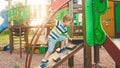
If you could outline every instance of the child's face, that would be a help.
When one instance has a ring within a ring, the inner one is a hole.
[[[73,21],[66,21],[66,26],[69,26],[72,22]]]

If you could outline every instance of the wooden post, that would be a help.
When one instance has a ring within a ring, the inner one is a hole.
[[[13,29],[10,25],[10,30],[9,28],[10,32],[9,35],[10,39],[9,37],[10,43],[10,54],[12,54],[13,50],[13,32],[12,34]]]
[[[94,61],[96,64],[99,63],[99,46],[94,46]]]
[[[74,66],[74,55],[70,57],[68,61],[68,64],[69,68],[73,68]]]
[[[73,17],[73,0],[70,2],[69,3],[69,9],[71,17]],[[70,36],[73,37],[73,27],[74,25],[72,21],[72,25],[69,27],[71,27],[70,32],[71,32]]]
[[[69,68],[73,68],[74,66],[74,55],[68,59],[68,64]],[[69,8],[70,14],[73,18],[73,0],[70,2],[69,3]],[[71,32],[70,36],[73,37],[73,28],[74,24],[72,22],[71,28]]]
[[[84,41],[84,68],[92,68],[92,62],[91,57],[92,59],[91,54],[91,47],[89,47]]]
[[[83,12],[83,19],[82,17],[83,21],[83,25],[84,39],[84,68],[92,68],[92,62],[91,57],[92,59],[91,54],[91,47],[86,44],[86,27],[85,14],[85,0],[82,0],[82,4]]]
[[[13,34],[12,33],[11,22],[9,21],[8,25],[10,33],[9,34],[10,47],[10,54],[12,54],[13,48],[13,41],[12,36]],[[11,7],[11,0],[5,0],[8,1],[8,9],[12,8]]]
[[[22,32],[21,28],[22,30],[21,26],[17,29],[19,29],[20,41],[20,58],[22,58],[22,43],[21,38],[22,34],[21,36]]]

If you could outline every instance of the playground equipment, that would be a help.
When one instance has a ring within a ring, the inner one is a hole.
[[[101,18],[102,19],[101,23],[102,21],[102,25],[106,33],[107,35],[108,33],[109,37],[114,38],[115,36],[115,18],[114,9],[115,5],[114,7],[114,2],[110,1],[107,3],[109,4],[108,11],[104,14],[103,14]]]
[[[42,31],[47,23],[50,19],[51,18],[58,12],[56,11],[58,11],[65,5],[69,2],[71,1],[69,0],[65,2],[61,5],[59,6],[61,7],[59,7],[51,14],[49,16],[44,22],[42,25],[41,29],[37,28],[36,32],[35,32],[34,36],[33,36],[31,41],[30,44],[26,45],[29,47],[32,43],[34,39],[35,39],[34,46],[32,50],[33,52],[35,45],[36,47],[36,42],[37,42],[39,37],[42,32]],[[27,52],[26,59],[25,68],[30,68],[32,57],[33,54],[31,53],[29,58],[29,55]],[[37,33],[37,37],[35,38],[35,37]],[[28,60],[29,59],[29,62]]]
[[[0,33],[7,28],[8,28],[8,12],[7,14],[8,11],[4,9],[4,11],[3,9],[0,13]]]
[[[13,21],[13,26],[19,26],[26,25],[26,21],[30,18],[30,7],[28,6],[23,6],[19,4],[15,6],[13,6],[10,10],[9,8],[8,15],[9,22],[12,21]]]
[[[112,41],[109,36],[105,36],[107,37],[106,41],[103,45],[103,46],[107,51],[112,58],[115,62],[117,64],[118,68],[120,67],[120,50]]]
[[[106,37],[106,35],[102,29],[102,27],[100,23],[100,18],[101,14],[105,13],[107,9],[107,0],[93,0],[96,2],[92,2],[92,0],[87,0],[83,3],[85,3],[85,11],[86,15],[84,16],[89,16],[85,19],[87,23],[88,22],[92,23],[91,24],[86,24],[87,27],[88,25],[90,29],[89,30],[86,26],[87,29],[85,30],[89,32],[86,32],[86,34],[89,33],[87,34],[91,34],[90,35],[85,36],[87,37],[88,36],[88,38],[87,38],[85,38],[89,40],[87,40],[84,41],[85,44],[83,45],[86,45],[86,43],[85,41],[87,41],[87,44],[89,44],[89,46],[91,46],[98,45],[102,45],[102,43],[105,48],[113,58],[119,67],[120,60],[119,62],[120,57],[119,54],[120,56],[120,51],[110,39],[107,35]],[[63,3],[65,4],[61,4],[63,5],[59,7],[53,14],[49,16],[43,25],[40,31],[38,28],[34,35],[29,45],[28,43],[28,46],[30,46],[33,41],[33,40],[35,39],[35,43],[34,41],[34,46],[36,46],[36,43],[45,25],[54,14],[68,2],[70,2],[69,1],[65,2]],[[70,59],[71,63],[70,61],[69,64],[72,68],[73,64],[72,65],[73,61],[73,56],[76,52],[80,50],[81,47],[78,47],[78,49],[77,49],[73,50],[70,54],[66,55],[64,55],[65,57],[59,61],[58,62],[58,63],[53,62],[54,64],[53,63],[52,67],[56,67],[66,60],[66,59],[70,58],[71,60]],[[32,58],[32,53],[31,53],[29,57],[29,53],[28,55],[27,53],[26,60],[25,68],[30,68],[30,66]],[[88,56],[87,57],[85,56],[84,55],[85,59],[91,59],[90,55],[87,54],[92,54],[88,51],[90,51],[90,49],[86,47],[89,47],[87,46],[84,46],[85,51],[84,54]],[[86,64],[85,68],[92,68],[91,65],[91,61],[85,60],[84,61],[85,65]],[[95,32],[100,36],[97,37],[96,38]],[[100,30],[95,30],[96,27],[100,27],[98,29]],[[36,40],[35,37],[35,35],[36,33],[37,35]],[[98,5],[98,3],[100,5],[100,9]],[[91,41],[89,38],[89,37],[93,40]],[[33,51],[34,47],[33,46],[32,52]],[[114,56],[113,54],[118,54]],[[94,10],[95,12],[95,15],[93,11]],[[93,22],[95,23],[93,25],[92,21]],[[97,10],[96,12],[95,10],[97,9]],[[93,21],[94,19],[96,21]],[[102,40],[101,41],[101,42],[98,41]],[[93,36],[89,36],[91,35],[92,35]],[[102,9],[101,7],[102,5]],[[90,40],[91,42],[89,42]],[[100,32],[100,35],[99,34]],[[116,51],[113,51],[114,50]]]
[[[73,62],[72,61],[73,61],[73,55],[80,50],[83,46],[82,46],[83,44],[82,44],[83,41],[81,43],[79,48],[79,44],[78,47],[74,50],[70,52],[70,54],[65,56],[64,59],[61,59],[61,61],[60,62],[54,64],[55,67],[61,64],[60,63],[64,62],[66,60],[69,58],[69,65],[70,67],[73,67]],[[30,67],[31,59],[32,59],[32,54],[30,55],[30,58],[28,54],[26,58],[26,68],[29,68]],[[74,13],[81,13],[81,10],[77,10]],[[63,16],[65,13],[68,13],[66,11],[63,11],[63,14],[59,14]],[[60,9],[60,7],[63,8],[63,7],[60,6],[64,6],[65,2],[64,3],[60,5],[59,9]],[[35,45],[35,43],[37,42],[37,39],[36,38],[34,44]],[[76,6],[79,6],[77,4],[74,7],[77,8]],[[37,33],[37,36],[39,34],[40,35],[40,32],[39,33]],[[54,11],[57,12],[58,9]],[[73,6],[70,8],[73,9]],[[48,17],[48,20],[47,21],[49,20],[49,17]],[[38,38],[39,36],[35,37]],[[81,8],[81,7],[78,7],[78,8]],[[32,39],[34,38],[34,35]],[[73,14],[73,12],[71,14]],[[47,22],[45,21],[45,23]],[[49,16],[52,17],[52,16]],[[41,31],[42,31],[42,28]],[[29,58],[29,61],[28,61]],[[28,65],[27,65],[28,62]],[[29,44],[29,45],[31,45]],[[73,1],[72,1],[73,2]],[[61,13],[62,13],[62,12]],[[53,13],[54,14],[54,13]],[[71,32],[72,33],[72,32]],[[35,33],[36,34],[36,33]],[[83,39],[82,39],[83,40]],[[32,42],[31,42],[32,43]],[[33,49],[34,50],[34,49]],[[27,57],[28,57],[28,58]]]
[[[108,1],[106,0],[102,1],[104,0],[94,0],[94,4],[92,4],[92,0],[87,1],[89,0],[87,0],[85,3],[85,10],[86,24],[86,41],[88,45],[93,46],[97,45],[101,45],[105,42],[106,38],[106,35],[101,25],[101,18],[100,18],[102,14],[103,14],[107,11],[108,5]]]
[[[11,46],[10,53],[12,54],[15,45],[19,46],[20,44],[20,57],[22,57],[22,47],[28,44],[28,29],[35,28],[39,28],[41,27],[37,25],[41,25],[39,23],[43,20],[45,16],[47,16],[49,6],[48,8],[48,5],[44,6],[44,8],[45,8],[47,9],[43,9],[43,7],[42,5],[28,5],[27,3],[24,5],[20,3],[19,4],[19,0],[16,5],[12,5],[12,6],[10,9],[9,7],[8,16],[10,24],[10,28],[9,26],[10,32],[10,42]],[[47,24],[45,28],[52,27],[52,26]],[[40,48],[41,51],[41,44],[40,42],[39,47],[38,46],[35,48]],[[38,53],[38,49],[37,49],[34,51]],[[34,23],[33,22],[31,26],[31,23],[32,21],[36,21]],[[46,32],[48,33],[48,29]],[[43,11],[42,10],[45,10],[45,12]],[[45,15],[43,14],[46,13]]]
[[[8,18],[9,22],[10,36],[10,51],[11,55],[14,49],[14,45],[20,45],[20,57],[22,57],[22,45],[27,43],[28,39],[28,32],[26,28],[26,27],[23,26],[27,25],[27,21],[30,17],[30,8],[28,6],[24,6],[20,4],[17,5],[12,7],[8,10]]]
[[[8,10],[4,9],[0,12],[0,33],[6,29],[7,27],[8,29]],[[10,44],[9,44],[3,48],[1,49],[5,51],[7,50],[10,50]]]
[[[116,63],[118,66],[119,68],[120,66],[120,52],[119,48],[116,47],[116,46],[109,37],[110,36],[107,36],[104,32],[101,27],[102,27],[100,23],[100,18],[101,14],[106,12],[107,10],[107,6],[108,8],[107,3],[108,3],[107,1],[109,0],[103,0],[105,1],[101,0],[95,0],[93,6],[92,3],[93,3],[92,0],[86,0],[85,7],[86,24],[86,41],[88,45],[93,46],[98,45],[102,45],[103,43],[103,46],[108,52],[113,59]],[[102,6],[102,8],[98,7],[101,6]],[[94,18],[95,15],[96,18]],[[92,41],[89,40],[91,39]],[[92,17],[90,17],[91,15]],[[98,3],[99,2],[101,3]],[[96,28],[97,27],[99,28]],[[96,37],[97,36],[99,37]],[[99,42],[100,41],[102,42]]]
[[[120,10],[120,1],[116,2],[118,1],[114,2],[115,6],[115,15],[116,27],[116,33],[115,33],[117,38],[118,36],[120,39],[120,30],[119,25],[120,27],[120,22],[119,17],[120,19],[120,12],[119,14]]]
[[[56,68],[62,63],[73,55],[77,52],[83,47],[83,43],[77,44],[78,45],[74,44],[68,43],[70,44],[66,44],[69,46],[73,46],[74,48],[68,48],[62,52],[60,53],[55,52],[48,58],[49,62],[47,64],[47,68]],[[76,47],[74,47],[74,46],[75,46]]]
[[[118,1],[109,1],[109,3],[108,12],[102,15],[102,24],[104,29],[109,36],[113,38],[115,37],[118,38],[120,37],[119,34],[120,36],[119,32],[120,34],[120,27],[119,29],[120,23],[119,25],[119,20],[120,12],[119,14],[120,10],[119,7],[120,9],[120,2]]]

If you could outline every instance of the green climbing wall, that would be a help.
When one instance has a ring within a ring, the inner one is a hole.
[[[115,2],[115,6],[116,4],[115,9],[115,14],[116,26],[116,32],[120,32],[120,2]]]

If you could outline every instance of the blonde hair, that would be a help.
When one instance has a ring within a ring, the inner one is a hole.
[[[62,20],[63,22],[68,21],[72,21],[72,16],[69,15],[71,14],[67,14],[63,16]]]

